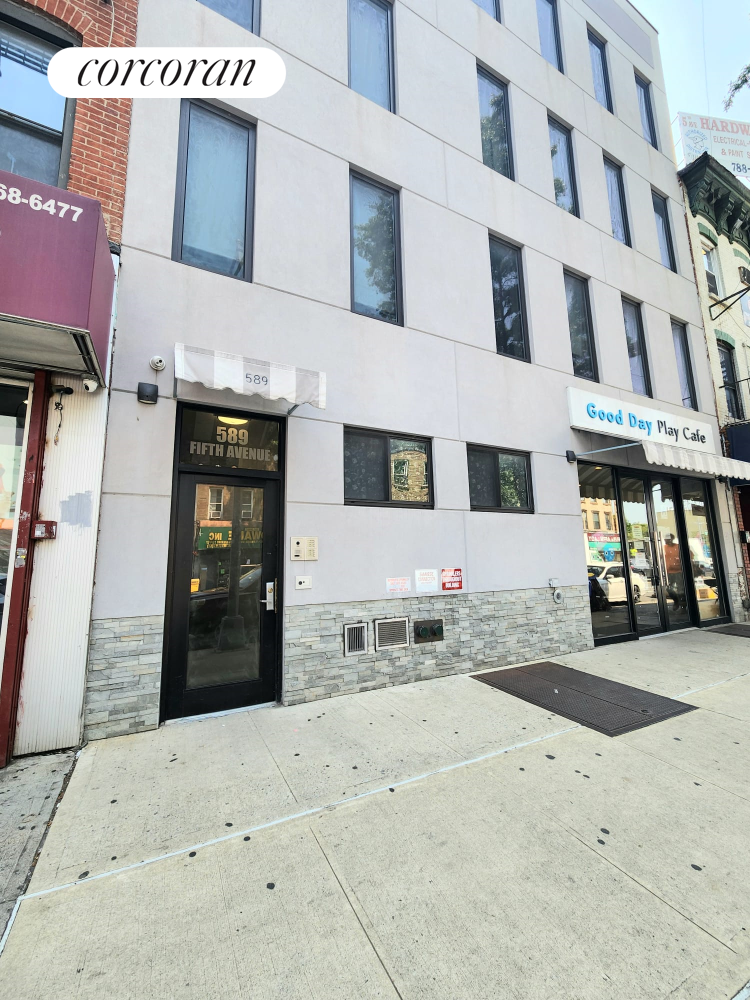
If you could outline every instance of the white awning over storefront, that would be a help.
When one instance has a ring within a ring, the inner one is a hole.
[[[651,442],[643,441],[642,446],[647,461],[651,464],[737,479],[750,479],[750,463],[708,453]]]
[[[228,389],[243,395],[257,395],[270,400],[285,400],[296,406],[307,403],[324,410],[326,404],[326,377],[324,373],[272,362],[246,358],[232,354],[175,344],[175,377],[180,380],[200,383],[207,388],[220,390]]]

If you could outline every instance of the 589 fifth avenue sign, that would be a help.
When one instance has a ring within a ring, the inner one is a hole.
[[[282,58],[270,49],[255,47],[183,47],[91,48],[67,47],[57,52],[50,61],[47,72],[50,84],[55,91],[66,98],[106,98],[223,97],[263,98],[272,96],[280,90],[285,80],[286,68]]]
[[[571,427],[579,429],[626,439],[643,440],[715,454],[713,431],[709,424],[693,419],[686,414],[675,415],[669,412],[656,410],[621,400],[569,387],[567,391]]]

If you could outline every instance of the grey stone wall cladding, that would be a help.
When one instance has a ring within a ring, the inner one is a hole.
[[[161,616],[92,620],[84,711],[84,740],[92,740],[155,728],[158,724],[164,620]]]
[[[593,646],[588,590],[586,585],[563,588],[564,603],[555,605],[550,588],[469,594],[439,594],[377,601],[288,607],[285,614],[284,678],[283,703],[287,705],[496,666],[500,666],[587,649]],[[444,618],[444,641],[414,645],[412,633],[410,646],[375,653],[373,620],[408,615],[412,631],[414,619]],[[344,656],[343,625],[350,622],[368,622],[368,653]]]

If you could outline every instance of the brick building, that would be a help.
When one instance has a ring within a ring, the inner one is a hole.
[[[71,46],[135,45],[137,0],[0,0],[0,588],[3,592],[0,638],[0,767],[10,756],[78,744],[80,736],[108,398],[107,386],[123,214],[131,106],[127,100],[66,100],[51,89],[45,71],[57,50]]]

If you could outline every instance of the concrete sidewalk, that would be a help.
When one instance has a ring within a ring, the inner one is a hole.
[[[214,998],[481,998],[607,1000],[731,998],[750,980],[750,856],[750,643],[738,637],[691,631],[643,642],[601,648],[560,659],[581,669],[685,700],[701,709],[612,740],[462,676],[299,706],[239,713],[89,745],[82,753],[0,960],[0,994],[15,997]]]

